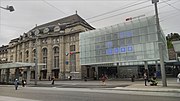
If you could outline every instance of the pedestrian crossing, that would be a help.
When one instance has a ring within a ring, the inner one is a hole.
[[[0,101],[41,101],[39,100],[28,99],[20,98],[12,97],[4,96],[0,96]]]

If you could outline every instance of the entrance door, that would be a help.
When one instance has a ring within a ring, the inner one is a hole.
[[[117,72],[117,67],[100,67],[98,68],[99,78],[103,75],[101,74],[103,74],[107,75],[109,79],[110,78],[116,78]]]
[[[59,77],[59,69],[54,69],[56,70],[53,70],[54,77],[57,78]]]

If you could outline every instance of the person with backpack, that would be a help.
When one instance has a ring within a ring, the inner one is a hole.
[[[15,87],[15,91],[16,90],[18,89],[18,85],[19,83],[18,79],[15,79],[14,83]]]

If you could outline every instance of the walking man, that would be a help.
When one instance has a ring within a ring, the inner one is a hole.
[[[15,79],[14,83],[15,87],[15,90],[17,90],[19,81],[17,80],[19,79]]]

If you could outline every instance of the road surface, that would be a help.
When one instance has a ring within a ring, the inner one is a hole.
[[[179,93],[159,92],[145,92],[133,91],[129,91],[109,90],[103,89],[81,88],[58,88],[36,87],[28,87],[22,88],[21,86],[18,90],[14,90],[14,87],[12,86],[1,86],[0,89],[0,101],[180,101],[180,95]]]

